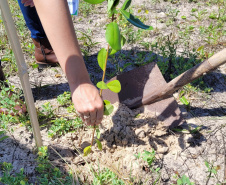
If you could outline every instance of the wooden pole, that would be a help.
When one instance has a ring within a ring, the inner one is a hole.
[[[156,102],[157,101],[161,100],[170,96],[177,90],[189,83],[200,77],[222,65],[226,63],[226,48],[225,48],[208,59],[203,62],[198,64],[192,68],[186,71],[177,77],[170,81],[170,82],[163,86],[159,86],[158,89],[155,89],[147,94],[143,96],[142,103],[144,105]],[[141,106],[141,104],[137,104],[136,106],[134,103],[133,108],[135,108]]]
[[[9,39],[15,56],[18,68],[18,75],[19,75],[23,90],[25,97],[25,99],[30,117],[33,132],[37,147],[41,147],[43,145],[42,142],[40,131],[39,123],[38,122],[36,108],[35,108],[33,96],[31,90],[27,68],[24,58],[19,40],[14,23],[7,0],[0,0],[0,7],[2,14],[3,20],[7,33]]]

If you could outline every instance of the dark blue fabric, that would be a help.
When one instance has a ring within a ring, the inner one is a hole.
[[[31,37],[35,39],[46,38],[46,35],[41,23],[38,15],[36,11],[35,7],[29,7],[31,6],[25,7],[21,2],[21,0],[18,0],[18,3],[19,5],[25,20],[26,24],[29,29],[31,33]]]

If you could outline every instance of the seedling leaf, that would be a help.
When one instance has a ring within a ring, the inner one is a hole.
[[[126,11],[121,9],[122,10],[120,10],[122,14],[127,20],[129,22],[135,26],[139,28],[141,28],[147,30],[153,30],[153,27],[152,26],[148,26],[141,22],[139,19],[134,17],[133,15]]]
[[[97,60],[98,58],[98,63],[101,69],[104,70],[105,66],[105,62],[107,53],[106,49],[102,48],[99,52],[98,55]]]
[[[104,100],[104,104],[107,105],[111,104],[112,103],[108,100]]]
[[[112,91],[116,93],[119,93],[121,90],[121,85],[119,81],[118,80],[114,80],[110,82],[107,84],[107,87]]]
[[[104,115],[109,115],[113,112],[114,108],[112,104],[106,104],[108,105],[104,105]]]
[[[121,50],[121,36],[119,28],[117,23],[113,22],[112,22],[107,26],[105,35],[106,39],[106,40],[113,49],[117,51],[120,50]]]
[[[99,4],[105,1],[106,0],[83,0],[86,2],[92,4]]]
[[[183,95],[180,99],[180,100],[184,105],[188,106],[190,104],[184,96]]]
[[[119,0],[108,0],[108,12],[111,14],[113,14],[116,6],[119,4]]]
[[[113,49],[112,48],[110,55],[112,55],[116,53],[117,53],[117,51]]]
[[[102,81],[101,81],[99,82],[98,82],[96,86],[100,89],[108,89],[108,86],[106,85],[107,84]]]
[[[204,47],[203,45],[201,46],[197,49],[197,51],[201,51]]]
[[[1,141],[2,141],[10,136],[3,136],[5,137],[1,137],[0,140]]]
[[[123,47],[126,42],[126,38],[125,37],[121,35],[121,47]]]
[[[97,139],[96,138],[96,142],[99,150],[102,150],[102,146],[101,142]]]
[[[84,150],[84,156],[86,156],[91,153],[91,146],[87,146]]]
[[[121,9],[124,10],[126,10],[130,5],[132,1],[133,0],[126,0],[123,5]]]
[[[96,133],[97,139],[100,139],[100,130],[98,129],[96,129]]]

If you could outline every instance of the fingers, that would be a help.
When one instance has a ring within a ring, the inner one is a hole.
[[[90,124],[93,126],[96,124],[97,114],[97,110],[95,109],[94,111],[90,112],[90,116],[91,120]]]
[[[104,109],[102,105],[97,111],[96,116],[96,125],[99,125],[101,122],[103,118],[103,113]]]
[[[79,112],[78,113],[83,121],[84,122],[88,125],[95,126],[95,125],[99,125],[101,122],[103,118],[103,105],[101,105],[97,108],[86,112],[83,111]]]
[[[85,122],[89,125],[91,125],[91,117],[89,112],[87,112],[83,114],[85,116],[83,117]]]

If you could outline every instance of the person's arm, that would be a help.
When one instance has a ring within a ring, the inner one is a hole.
[[[91,119],[86,121],[89,124],[100,124],[103,117],[103,102],[99,95],[99,93],[95,86],[92,85],[81,53],[75,33],[67,2],[66,0],[34,0],[35,7],[42,23],[43,27],[52,46],[63,70],[67,77],[71,91],[72,97],[73,102],[77,111],[81,114],[82,118],[91,116]]]

